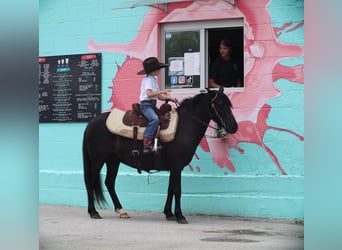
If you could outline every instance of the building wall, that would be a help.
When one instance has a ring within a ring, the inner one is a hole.
[[[184,168],[182,183],[182,207],[185,214],[196,213],[235,216],[278,218],[304,218],[304,78],[303,74],[304,56],[304,1],[292,0],[260,0],[256,1],[244,0],[237,0],[237,8],[245,19],[245,91],[229,95],[234,107],[234,113],[239,123],[239,130],[226,141],[204,138],[199,146],[191,163]],[[175,18],[172,14],[182,9],[188,15],[197,16],[205,9],[209,19],[214,17],[218,7],[233,7],[223,0],[184,2],[169,4],[166,12],[147,6],[125,9],[111,9],[126,1],[58,0],[60,1],[40,1],[39,30],[39,55],[44,56],[101,52],[103,65],[102,76],[102,106],[104,112],[115,107],[128,110],[132,102],[138,101],[140,79],[135,73],[140,69],[142,60],[148,56],[157,55],[157,23],[164,18]],[[83,206],[87,206],[86,193],[83,180],[81,145],[85,123],[41,123],[39,127],[39,153],[40,203]],[[168,178],[168,172],[138,174],[135,169],[121,165],[117,182],[117,191],[122,204],[126,210],[162,211],[166,197]],[[114,208],[107,193],[108,208]]]

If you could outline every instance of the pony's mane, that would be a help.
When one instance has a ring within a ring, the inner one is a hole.
[[[203,99],[204,96],[208,96],[208,97],[212,98],[214,97],[210,97],[210,93],[201,93],[192,97],[189,97],[183,100],[182,101],[178,107],[177,110],[181,110],[182,108],[192,106],[197,104],[200,99]],[[231,109],[233,106],[229,98],[226,95],[226,98],[224,98],[228,103],[228,105]],[[212,92],[214,92],[213,90]],[[225,95],[224,93],[223,95]]]
[[[197,102],[201,97],[201,96],[206,95],[202,93],[195,96],[191,97],[189,97],[187,98],[182,100],[177,109],[178,110],[180,110],[186,106],[192,106],[196,104]]]

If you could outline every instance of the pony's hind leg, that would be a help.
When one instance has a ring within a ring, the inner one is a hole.
[[[164,213],[167,220],[176,220],[176,218],[172,212],[172,202],[174,194],[173,191],[171,183],[171,172],[169,178],[169,183],[167,197],[164,208]]]
[[[105,199],[103,195],[101,184],[100,171],[104,163],[105,162],[99,162],[95,164],[94,163],[92,164],[90,170],[89,167],[85,173],[85,182],[87,191],[88,203],[88,213],[91,218],[96,219],[100,219],[102,218],[96,210],[95,205],[95,199],[98,204],[101,204],[105,202]]]
[[[176,170],[171,170],[170,173],[170,185],[173,187],[171,188],[175,198],[175,213],[174,213],[178,223],[183,224],[187,224],[188,222],[184,216],[181,209],[181,170]]]
[[[105,184],[112,200],[114,205],[115,211],[120,214],[120,218],[129,218],[128,214],[123,209],[116,192],[115,189],[115,183],[118,172],[120,162],[112,158],[106,162],[107,167],[107,171],[106,175]]]

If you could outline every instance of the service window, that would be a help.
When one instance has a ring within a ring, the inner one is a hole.
[[[162,24],[161,29],[161,59],[170,65],[162,76],[162,83],[165,84],[164,88],[169,89],[180,89],[184,91],[197,88],[202,89],[209,86],[209,79],[210,73],[213,63],[220,56],[219,47],[221,39],[228,39],[231,44],[231,55],[235,62],[234,67],[238,67],[241,80],[241,87],[227,87],[226,91],[242,91],[244,88],[244,73],[243,19],[228,19],[217,21],[207,21],[179,23],[170,23]]]

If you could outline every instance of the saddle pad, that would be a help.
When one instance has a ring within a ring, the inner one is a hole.
[[[124,124],[122,122],[125,111],[115,108],[110,112],[110,113],[106,121],[106,125],[109,131],[114,134],[133,139],[133,128],[132,126],[128,126]],[[160,130],[159,135],[160,140],[163,142],[168,142],[173,140],[175,136],[176,129],[178,122],[178,115],[176,111],[172,109],[171,114],[171,118],[169,126],[167,129]],[[137,135],[138,140],[143,140],[143,134],[145,130],[145,127],[139,127],[138,130],[138,137]]]

